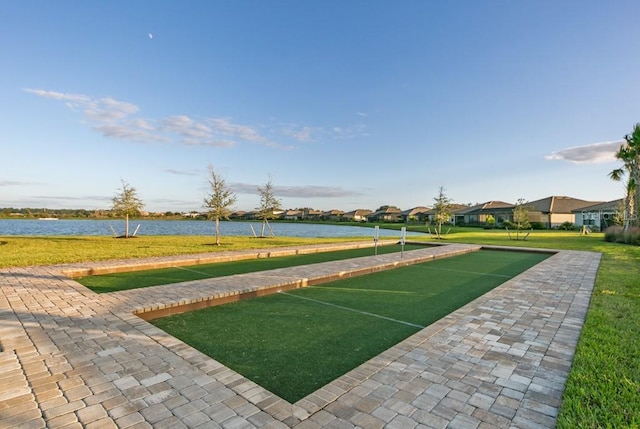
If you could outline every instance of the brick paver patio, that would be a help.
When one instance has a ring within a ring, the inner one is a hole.
[[[122,266],[177,265],[203,260],[203,256],[162,258],[0,270],[0,428],[19,428],[186,428],[439,428],[554,427],[564,385],[587,310],[601,254],[561,250],[548,259],[414,335],[293,405],[158,329],[134,314],[160,310],[275,287],[311,284],[316,280],[365,272],[380,266],[404,264],[475,250],[479,246],[452,244],[395,254],[382,255],[105,294],[95,294],[63,274],[115,269]]]

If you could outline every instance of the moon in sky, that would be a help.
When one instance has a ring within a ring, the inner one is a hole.
[[[148,35],[149,39],[153,39],[153,34],[152,33],[148,33]]]

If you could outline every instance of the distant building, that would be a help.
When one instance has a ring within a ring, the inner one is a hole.
[[[399,222],[401,219],[401,215],[402,211],[398,208],[394,207],[387,207],[378,211],[368,214],[365,219],[369,222]]]
[[[400,213],[401,221],[405,223],[416,222],[423,223],[428,220],[428,215],[430,208],[424,206],[415,207],[407,210],[405,210]]]
[[[597,201],[587,201],[565,196],[553,196],[526,203],[530,208],[528,214],[528,218],[530,222],[537,222],[542,224],[549,229],[556,228],[566,222],[575,223],[575,211],[601,203]]]
[[[367,222],[367,216],[373,211],[366,209],[357,209],[349,212],[343,213],[342,217],[344,221],[361,222]]]
[[[491,201],[455,210],[455,224],[459,225],[463,224],[468,225],[484,225],[490,216],[494,219],[496,224],[500,225],[506,221],[512,221],[514,205],[512,204],[501,201]]]
[[[621,199],[611,201],[597,204],[573,210],[574,218],[574,226],[579,227],[586,226],[593,231],[603,231],[610,226],[613,225],[613,220],[616,213],[620,211],[623,206],[623,200]]]

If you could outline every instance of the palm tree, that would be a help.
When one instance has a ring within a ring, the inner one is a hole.
[[[613,170],[608,176],[613,180],[620,181],[628,173],[626,188],[624,220],[625,218],[625,229],[637,225],[640,208],[640,123],[636,123],[632,133],[625,136],[625,143],[621,145],[615,156],[624,163],[623,167]]]

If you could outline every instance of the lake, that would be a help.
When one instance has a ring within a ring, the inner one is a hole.
[[[112,228],[120,235],[124,235],[125,227],[125,220],[72,220],[0,219],[0,236],[113,236]],[[369,236],[373,237],[374,229],[370,227],[346,226],[335,225],[274,222],[270,224],[275,236],[306,237],[354,237]],[[215,235],[215,223],[210,221],[176,220],[134,220],[129,222],[131,235],[140,224],[137,235]],[[261,231],[261,222],[243,222],[221,221],[220,230],[222,236],[248,236],[260,235]],[[382,237],[400,237],[400,231],[380,229],[378,234]],[[418,233],[407,232],[407,236],[422,234]]]

